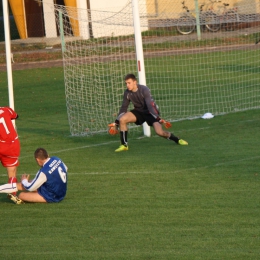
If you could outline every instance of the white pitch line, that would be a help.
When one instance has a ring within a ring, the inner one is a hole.
[[[58,151],[48,152],[51,154],[55,154],[59,153],[66,152],[74,150],[84,149],[87,148],[100,146],[109,144],[117,142],[119,142],[118,140],[116,141],[112,141],[103,143],[99,143],[91,145],[80,146],[78,147],[71,148],[59,150]],[[19,159],[31,157],[33,157],[33,153],[32,155],[28,155],[19,157]]]
[[[99,143],[91,145],[88,145],[71,148],[65,149],[49,152],[51,154],[56,154],[60,153],[65,152],[82,149],[93,147],[101,146],[109,144],[116,143],[119,141],[117,139],[116,141],[112,141],[103,143]],[[205,127],[199,128],[179,129],[178,131],[184,131],[189,132],[194,131],[207,129],[214,128],[214,126],[209,126]],[[257,120],[247,120],[239,121],[238,123],[240,124],[244,122],[248,122],[259,121],[260,119],[255,119]],[[19,158],[20,160],[24,158],[33,157],[33,154],[30,155],[22,156]],[[236,125],[234,124],[224,124],[223,127],[231,125]],[[148,138],[144,136],[142,137],[135,138],[137,139]],[[156,135],[152,137],[160,137]]]
[[[226,165],[227,164],[231,164],[243,161],[253,160],[258,159],[260,158],[260,156],[254,156],[256,157],[251,157],[249,158],[236,160],[227,162],[219,163],[216,164],[216,166]]]
[[[237,125],[242,123],[253,122],[259,121],[260,119],[255,119],[253,120],[246,120],[240,121],[233,123],[221,125],[224,127],[227,126]],[[187,132],[195,130],[195,131],[198,130],[204,130],[208,129],[215,128],[215,126],[209,126],[205,127],[193,128],[185,129],[185,130],[183,129],[179,131],[185,131]],[[210,119],[213,120],[215,119]]]
[[[200,169],[208,168],[213,167],[217,167],[230,164],[242,162],[240,161],[246,161],[258,159],[260,158],[260,156],[255,156],[257,157],[253,157],[242,159],[236,160],[220,163],[219,163],[212,165],[208,165],[195,168],[195,167],[183,169],[171,172],[174,173],[179,173],[183,172],[192,171]],[[159,173],[157,172],[150,171],[144,172],[145,171],[140,172],[136,172],[131,171],[127,172],[88,172],[78,173],[70,172],[67,174],[72,175],[118,175],[135,174],[150,174]]]
[[[195,167],[183,169],[171,172],[174,173],[180,173],[184,172],[191,171],[208,168],[213,167],[217,167],[231,164],[238,163],[244,161],[248,161],[258,159],[260,158],[260,156],[254,156],[256,157],[251,157],[237,160],[227,161],[226,161],[222,163],[217,163],[217,164],[201,166],[196,168]],[[158,173],[151,171],[147,172],[141,171],[143,172],[86,172],[78,173],[70,172],[69,170],[68,174],[71,175],[117,175],[136,174],[151,174]],[[0,174],[1,178],[2,177],[8,176],[5,174]]]

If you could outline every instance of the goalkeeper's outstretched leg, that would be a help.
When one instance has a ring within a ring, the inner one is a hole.
[[[154,124],[153,122],[153,126],[155,130],[156,134],[162,137],[175,142],[176,144],[183,145],[188,145],[188,142],[184,140],[179,138],[172,133],[168,132],[163,130],[162,126],[159,122],[155,122]]]

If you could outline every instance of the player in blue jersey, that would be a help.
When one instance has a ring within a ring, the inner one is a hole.
[[[175,142],[180,145],[189,145],[186,141],[177,137],[172,133],[163,130],[162,124],[167,128],[171,127],[170,123],[162,119],[159,112],[158,107],[152,97],[150,90],[147,86],[141,85],[137,83],[137,80],[134,74],[129,74],[124,77],[127,88],[124,93],[122,105],[120,109],[117,117],[114,123],[109,124],[109,133],[113,135],[117,133],[117,128],[120,127],[120,136],[121,144],[118,149],[115,150],[115,152],[127,151],[129,149],[127,139],[128,129],[127,127],[128,123],[134,123],[137,125],[141,125],[146,121],[148,125],[153,127],[157,135],[164,138]],[[128,108],[131,101],[135,108],[128,112]]]
[[[67,189],[67,167],[60,158],[54,156],[50,158],[47,152],[44,148],[38,148],[34,154],[35,159],[37,163],[41,168],[40,169],[33,180],[29,180],[29,175],[25,174],[22,175],[20,183],[16,183],[0,185],[0,193],[8,193],[11,199],[17,204],[21,204],[25,202],[45,202],[43,203],[59,202],[64,199]],[[10,193],[14,192],[18,190],[22,191],[18,197]]]

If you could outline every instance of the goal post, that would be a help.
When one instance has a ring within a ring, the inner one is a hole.
[[[13,83],[12,69],[11,58],[11,45],[9,17],[8,2],[7,0],[3,0],[2,4],[3,6],[4,26],[5,41],[6,57],[7,76],[8,82],[8,88],[9,104],[9,108],[10,106],[13,110],[14,108],[14,102]],[[14,127],[16,127],[15,120],[12,121]]]
[[[139,13],[138,0],[132,0],[133,21],[134,25],[135,44],[136,48],[136,53],[137,67],[139,80],[139,84],[146,85],[146,80],[145,67],[143,51],[143,45],[142,41],[141,28]],[[150,137],[151,133],[150,128],[146,122],[143,125],[143,129],[144,135]]]
[[[90,135],[107,132],[107,124],[113,122],[120,108],[125,87],[123,80],[124,76],[129,73],[138,74],[138,81],[149,87],[164,119],[171,122],[200,118],[203,114],[210,112],[216,116],[241,111],[260,108],[260,90],[259,86],[260,76],[260,7],[258,1],[252,0],[246,3],[237,1],[235,5],[228,6],[237,14],[226,20],[221,6],[215,10],[214,16],[206,17],[209,6],[205,6],[199,15],[205,19],[200,19],[200,41],[195,29],[188,34],[180,34],[177,28],[181,17],[187,14],[178,0],[172,0],[158,1],[145,1],[129,0],[126,5],[118,10],[114,8],[103,10],[89,10],[55,5],[56,13],[62,12],[64,39],[63,57],[66,101],[71,134],[75,136]],[[198,0],[186,0],[185,4],[190,9],[190,21],[196,24],[196,12],[204,1]],[[82,31],[89,30],[89,22],[91,22],[91,37],[87,38],[82,35],[74,35],[73,26],[78,25]],[[143,129],[131,123],[129,130],[130,134],[143,134]],[[135,29],[136,24],[133,5],[138,5],[139,15],[139,33]],[[84,14],[91,13],[91,20]],[[214,24],[214,32],[208,29]],[[72,26],[71,20],[78,21]]]

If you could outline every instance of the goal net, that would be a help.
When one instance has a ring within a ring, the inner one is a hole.
[[[217,115],[252,109],[260,109],[260,5],[258,0],[234,1],[228,6],[220,2],[208,1],[208,5],[200,6],[206,1],[202,1],[186,0],[183,4],[180,0],[148,1],[141,0],[139,4],[139,8],[145,68],[146,82],[161,112],[161,117],[171,122],[199,117],[208,112]],[[56,5],[57,22],[62,39],[66,100],[70,131],[73,136],[90,135],[107,132],[107,124],[114,121],[120,108],[125,87],[123,79],[126,74],[133,73],[138,77],[138,71],[134,33],[132,5],[130,0],[124,7],[117,11],[113,8],[104,10],[87,10]],[[142,128],[131,125],[130,132],[142,133]]]

